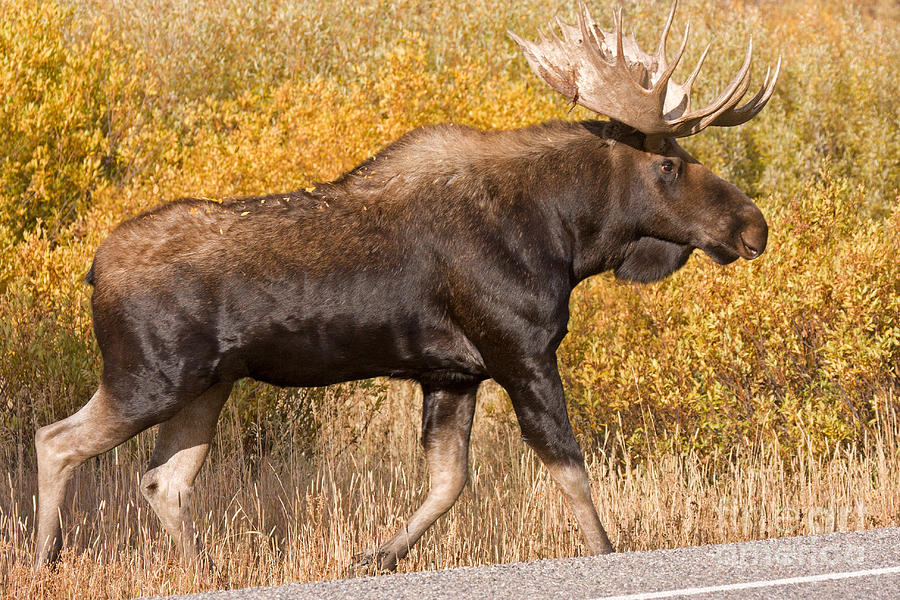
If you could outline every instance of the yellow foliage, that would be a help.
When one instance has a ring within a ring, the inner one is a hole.
[[[4,17],[0,24],[0,97],[5,99],[0,106],[0,244],[5,247],[22,239],[22,235],[40,222],[54,238],[75,220],[76,216],[90,205],[90,193],[101,179],[109,179],[118,174],[125,159],[118,149],[130,129],[135,126],[133,113],[141,95],[150,91],[139,86],[133,60],[123,45],[111,37],[109,29],[99,20],[87,36],[71,40],[66,33],[72,12],[52,3],[2,1],[0,5]]]
[[[379,0],[345,3],[136,2],[112,5],[96,0],[65,8],[46,0],[0,2],[0,216],[0,404],[28,396],[28,415],[0,414],[0,438],[79,407],[90,394],[100,365],[90,330],[87,287],[80,283],[98,243],[116,223],[143,209],[182,196],[217,198],[298,189],[335,177],[414,126],[449,120],[482,127],[512,128],[552,118],[587,118],[533,78],[504,31],[509,28],[530,37],[555,14],[571,20],[574,10],[533,2],[441,4]],[[776,437],[786,450],[804,443],[823,450],[837,442],[862,442],[874,416],[873,398],[897,387],[900,368],[898,185],[900,181],[900,41],[899,24],[878,3],[788,2],[765,6],[735,2],[684,4],[679,22],[697,26],[686,64],[712,39],[715,52],[704,68],[698,102],[715,95],[736,67],[751,30],[759,65],[784,55],[783,73],[773,100],[754,122],[738,129],[708,130],[684,145],[715,171],[754,196],[770,221],[771,245],[761,260],[720,268],[698,254],[670,280],[647,286],[624,285],[602,275],[585,283],[573,293],[571,333],[560,352],[573,420],[585,441],[598,441],[615,428],[638,455],[666,443],[711,451],[726,449],[737,440]],[[658,35],[660,2],[643,0],[627,4],[628,21],[643,41]],[[262,412],[275,409],[275,395],[264,390],[252,393]],[[246,390],[233,399],[238,406],[249,405]]]

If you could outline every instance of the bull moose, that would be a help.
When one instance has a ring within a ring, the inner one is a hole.
[[[593,504],[583,458],[569,422],[555,351],[567,332],[569,294],[580,280],[608,270],[623,280],[646,282],[662,279],[684,265],[695,248],[722,264],[759,257],[767,245],[767,223],[749,197],[700,164],[674,141],[710,126],[736,126],[754,117],[772,96],[781,60],[752,99],[738,107],[749,86],[753,41],[737,74],[712,103],[691,111],[690,92],[709,47],[683,85],[671,79],[687,44],[688,30],[674,61],[666,60],[666,42],[677,5],[673,4],[655,53],[644,53],[632,36],[623,37],[621,8],[615,15],[615,32],[602,31],[582,5],[576,26],[558,22],[559,31],[530,43],[511,33],[535,73],[558,93],[611,121],[551,122],[513,130],[487,131],[451,124],[423,127],[408,133],[338,179],[306,191],[217,202],[185,198],[151,209],[119,225],[98,248],[86,279],[94,288],[91,301],[95,334],[104,360],[99,388],[76,414],[39,429],[35,437],[39,476],[39,526],[36,541],[36,565],[55,561],[61,547],[60,507],[74,467],[159,423],[157,443],[139,488],[185,556],[194,559],[203,555],[189,511],[194,480],[207,454],[220,411],[236,381],[247,377],[280,386],[316,386],[379,376],[413,380],[423,387],[422,439],[432,483],[425,501],[396,535],[360,560],[381,569],[392,569],[429,527],[454,504],[467,479],[469,439],[478,384],[491,377],[508,391],[524,440],[533,448],[565,496],[591,554],[613,550]]]

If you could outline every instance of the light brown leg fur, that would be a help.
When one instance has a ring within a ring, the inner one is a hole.
[[[612,546],[602,525],[591,497],[590,484],[586,471],[583,465],[544,462],[551,476],[560,488],[570,508],[574,513],[589,553],[594,554],[607,554],[613,552]]]
[[[401,529],[375,553],[369,553],[360,559],[359,564],[374,564],[380,570],[395,570],[398,561],[407,555],[410,549],[436,520],[450,509],[462,491],[467,481],[469,439],[475,407],[476,387],[462,392],[438,390],[426,394],[424,411],[423,440],[431,480],[429,492],[424,502]]]
[[[141,479],[141,490],[183,556],[190,561],[197,560],[201,556],[202,548],[189,513],[194,481],[208,453],[220,412],[231,390],[231,384],[218,384],[190,403],[170,419],[160,424],[156,446],[147,471]]]
[[[38,467],[39,504],[35,559],[35,566],[40,567],[56,560],[62,545],[60,508],[64,500],[67,486],[75,469],[86,460],[111,449],[136,434],[141,428],[122,417],[115,407],[115,402],[101,385],[89,402],[75,414],[40,429],[36,432],[35,439]]]

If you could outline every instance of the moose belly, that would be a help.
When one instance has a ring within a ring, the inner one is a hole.
[[[239,356],[246,375],[260,381],[282,386],[316,386],[379,376],[390,376],[422,380],[438,377],[478,378],[485,368],[470,343],[461,336],[454,336],[447,331],[429,330],[412,321],[371,324],[358,322],[354,319],[336,319],[293,330],[276,326],[263,335],[258,335],[240,351]]]
[[[479,353],[463,333],[444,317],[442,312],[402,286],[369,288],[360,293],[347,288],[326,290],[320,284],[314,292],[300,290],[279,302],[257,302],[240,312],[245,317],[232,323],[232,331],[219,331],[219,338],[223,343],[223,365],[230,365],[236,376],[248,376],[261,381],[283,386],[316,386],[379,376],[389,376],[425,380],[432,379],[483,378],[485,368]]]

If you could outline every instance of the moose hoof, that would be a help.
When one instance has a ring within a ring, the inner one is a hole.
[[[361,571],[382,572],[391,572],[396,569],[398,560],[395,554],[379,550],[371,550],[353,556],[353,560],[349,570],[357,573]]]

